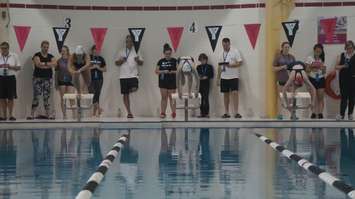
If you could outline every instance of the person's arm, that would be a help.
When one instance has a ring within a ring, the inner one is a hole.
[[[335,69],[338,70],[340,70],[344,68],[346,66],[344,65],[340,65],[341,58],[342,57],[338,55],[337,57]]]
[[[212,79],[214,75],[214,73],[213,66],[209,66],[208,68],[208,72],[207,75],[208,79]]]
[[[199,77],[199,75],[195,67],[193,67],[192,70],[192,72],[194,76],[196,81],[195,92],[195,98],[199,97],[198,96],[200,84]]]
[[[85,63],[86,63],[83,67],[78,70],[79,72],[80,73],[84,71],[85,71],[90,68],[91,64],[90,61],[90,57],[87,55],[85,55]]]
[[[243,62],[240,52],[237,50],[236,50],[233,58],[231,59],[234,60],[234,63],[232,60],[232,63],[230,63],[226,66],[228,67],[233,68],[241,67],[241,66]]]
[[[217,80],[217,86],[220,86],[221,76],[222,68],[221,70],[221,65],[218,64],[217,71],[217,77],[216,82]]]
[[[282,90],[282,94],[284,99],[284,103],[286,103],[286,107],[289,111],[290,109],[288,102],[289,102],[287,95],[287,92],[292,85],[294,80],[295,73],[293,70],[290,75],[288,80],[284,86]]]
[[[70,55],[68,62],[69,67],[68,68],[69,72],[72,74],[73,74],[77,73],[77,69],[76,71],[73,61],[73,55]]]
[[[119,57],[115,62],[116,66],[120,66],[128,60],[126,59],[128,58],[124,57],[124,54],[123,56],[121,52],[119,53]]]
[[[9,70],[17,71],[21,70],[21,64],[17,55],[14,55],[15,64],[13,66],[9,65]]]
[[[140,66],[142,66],[144,62],[143,59],[142,60],[138,54],[135,58],[134,58],[136,63]]]
[[[39,57],[38,56],[34,56],[33,59],[33,65],[34,63],[35,67],[39,68],[44,69],[46,68],[45,65],[46,64],[41,62]]]
[[[48,69],[51,68],[55,68],[57,66],[57,62],[55,58],[53,56],[50,61],[50,63],[49,61],[46,65]]]
[[[181,69],[180,65],[179,65],[176,72],[176,73],[177,89],[179,98],[182,99],[182,82],[181,78],[183,78],[182,70]]]
[[[273,63],[273,68],[274,72],[278,72],[282,70],[287,69],[287,66],[285,65],[279,65],[278,62],[280,56],[278,55],[277,54],[274,58]]]
[[[238,61],[236,62],[231,64],[230,62],[228,65],[228,67],[232,68],[236,68],[241,66],[243,62],[242,61]]]
[[[97,65],[97,67],[96,67],[99,71],[104,72],[108,71],[107,70],[106,63],[104,59],[102,57],[101,62],[101,66]]]

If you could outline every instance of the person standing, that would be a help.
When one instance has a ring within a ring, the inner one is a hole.
[[[126,45],[125,49],[121,50],[119,53],[118,58],[115,63],[120,69],[120,79],[121,93],[123,97],[124,104],[127,112],[127,118],[133,118],[133,116],[130,105],[130,94],[136,92],[138,89],[139,82],[138,79],[138,66],[142,66],[144,62],[142,56],[137,52],[135,50],[133,42],[133,37],[130,35],[126,35]]]
[[[40,119],[54,119],[50,114],[50,105],[49,100],[52,88],[52,84],[53,68],[56,67],[57,62],[52,54],[48,53],[49,49],[49,41],[41,41],[41,51],[36,53],[32,58],[34,66],[33,79],[33,96],[32,105],[31,116],[27,117],[28,121],[34,119],[34,115],[39,105],[39,97],[42,96],[43,98],[43,102],[46,116],[41,116]]]
[[[339,115],[337,119],[344,119],[346,110],[348,107],[348,118],[349,120],[353,120],[353,115],[355,100],[355,51],[354,53],[355,46],[353,41],[347,41],[345,45],[345,52],[342,53],[337,59],[336,69],[339,70],[339,84],[341,97],[340,110],[340,117]]]
[[[197,71],[199,75],[200,79],[200,84],[199,91],[201,95],[200,118],[201,117],[202,118],[206,117],[207,119],[209,116],[209,97],[210,85],[210,81],[213,77],[214,75],[213,66],[209,64],[208,63],[208,58],[206,54],[203,53],[199,55],[198,60],[199,60],[201,64],[197,66]]]
[[[57,90],[59,90],[61,102],[61,107],[64,120],[66,117],[66,110],[65,110],[63,98],[64,94],[69,93],[74,93],[74,86],[72,82],[72,75],[69,71],[69,62],[70,52],[68,47],[67,46],[63,46],[61,50],[61,56],[57,61],[57,65],[55,70],[56,74],[56,84]]]
[[[14,101],[17,97],[16,78],[16,72],[21,69],[21,64],[19,60],[18,55],[9,51],[10,45],[6,42],[2,42],[0,45],[1,52],[0,57],[0,114],[0,121],[8,120],[6,119],[9,114],[9,121],[14,121],[17,119],[13,115]]]
[[[289,78],[288,72],[287,69],[288,65],[296,61],[294,56],[289,52],[290,50],[290,46],[289,42],[283,42],[281,45],[281,51],[276,55],[274,60],[273,63],[273,68],[276,74],[278,93],[282,92],[284,86]],[[279,114],[277,117],[278,119],[282,119],[283,117],[280,104],[281,104],[280,97],[279,100]]]
[[[240,53],[238,49],[231,48],[231,43],[229,38],[224,38],[222,41],[223,48],[223,52],[219,60],[220,60],[218,70],[218,74],[217,85],[220,86],[220,89],[224,96],[224,101],[225,113],[221,118],[230,118],[229,110],[230,102],[231,101],[233,102],[235,115],[234,117],[238,119],[243,118],[239,113],[239,82],[240,72],[239,68],[241,67],[242,63],[242,58]]]
[[[161,96],[161,109],[160,118],[165,118],[166,116],[167,103],[169,102],[172,114],[171,114],[174,119],[176,116],[176,105],[173,99],[172,98],[172,94],[176,92],[177,87],[176,83],[177,59],[175,59],[172,55],[172,49],[169,44],[165,44],[163,48],[164,58],[163,58],[159,60],[156,67],[155,72],[159,77],[159,85]]]
[[[93,101],[93,116],[98,118],[101,114],[102,110],[100,107],[99,102],[101,91],[103,84],[103,72],[106,72],[106,63],[104,58],[97,52],[96,45],[93,45],[91,49],[90,61],[91,65],[90,67],[91,75],[91,83],[89,87],[89,92],[93,94],[94,94]]]
[[[305,63],[306,65],[306,69],[310,81],[315,88],[316,90],[316,96],[311,96],[316,99],[315,107],[312,107],[312,110],[311,119],[314,119],[318,117],[319,119],[323,119],[324,100],[325,86],[325,80],[326,66],[324,65],[325,59],[325,57],[324,48],[322,44],[316,44],[313,48],[313,55],[308,57]]]

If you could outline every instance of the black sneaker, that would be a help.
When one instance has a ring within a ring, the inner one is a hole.
[[[242,117],[238,112],[234,117],[237,119],[241,119]]]
[[[318,116],[314,113],[311,114],[311,119],[316,119],[317,117]]]
[[[9,118],[10,121],[16,121],[16,118],[12,116],[12,117]]]
[[[225,119],[227,118],[229,118],[232,117],[228,114],[225,114],[221,117]]]
[[[4,118],[0,117],[0,121],[6,121],[6,118]]]
[[[323,119],[324,118],[322,113],[320,114],[318,114],[318,118],[321,119]]]

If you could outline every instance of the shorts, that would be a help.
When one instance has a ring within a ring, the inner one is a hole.
[[[321,78],[317,81],[315,78],[309,77],[309,79],[312,84],[315,88],[316,89],[324,89],[325,87],[325,78],[323,77]]]
[[[159,88],[171,90],[176,90],[177,88],[176,82],[176,78],[173,78],[169,79],[165,79],[163,80],[159,79]]]
[[[0,76],[0,99],[5,99],[12,100],[17,98],[17,92],[16,81],[16,77],[14,76]]]
[[[234,78],[236,79],[221,79],[220,85],[221,89],[222,94],[223,93],[226,93],[234,91],[238,91],[239,89],[239,78]]]
[[[58,86],[70,86],[74,87],[73,83],[71,82],[58,81]]]
[[[127,94],[135,92],[138,90],[138,78],[126,78],[124,79],[120,79],[121,94]]]

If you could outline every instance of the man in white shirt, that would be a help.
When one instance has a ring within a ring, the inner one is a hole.
[[[14,53],[9,52],[9,45],[6,41],[0,44],[1,53],[0,56],[0,120],[2,121],[7,120],[7,109],[9,112],[9,121],[13,121],[17,119],[13,116],[14,98],[15,100],[17,98],[16,83],[16,72],[21,69],[21,64],[17,55]]]
[[[130,104],[129,94],[137,91],[138,89],[138,66],[144,65],[143,64],[143,59],[141,55],[140,57],[140,54],[136,52],[133,43],[133,39],[131,35],[127,35],[126,38],[126,47],[125,49],[120,51],[118,57],[117,61],[115,63],[119,68],[120,66],[120,77],[121,93],[123,96],[124,105],[125,105],[127,112],[127,118],[133,118],[133,115],[131,111]]]
[[[221,91],[224,95],[224,99],[225,113],[221,118],[230,118],[229,110],[230,100],[231,99],[234,105],[235,118],[242,118],[238,111],[239,99],[239,81],[240,73],[239,69],[242,64],[242,60],[239,50],[231,48],[230,39],[225,37],[222,41],[223,49],[223,53],[219,59],[218,70],[218,75],[217,84],[221,87]]]

